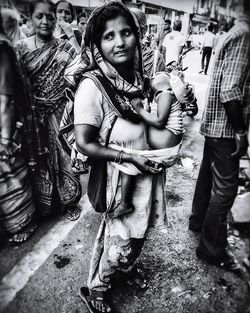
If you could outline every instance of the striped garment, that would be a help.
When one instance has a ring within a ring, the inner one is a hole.
[[[28,169],[23,158],[18,154],[13,165],[0,161],[0,233],[6,231],[9,233],[15,233],[23,229],[27,225],[28,225],[34,215],[35,209],[32,199],[32,192],[28,173]]]
[[[151,47],[147,47],[146,45],[142,44],[142,50],[143,68],[145,73],[148,77],[152,77],[156,71],[157,72],[165,71],[166,67],[165,66],[165,62],[162,54],[158,51],[158,55],[157,55],[155,67],[154,64],[155,54],[157,50],[152,49]]]
[[[171,107],[168,119],[166,124],[165,127],[167,129],[174,133],[175,135],[179,135],[184,133],[183,118],[183,114],[180,102],[178,101],[176,101],[171,104]],[[154,97],[154,99],[150,105],[151,110],[151,114],[153,114],[157,115],[157,98],[155,99]]]
[[[46,157],[46,163],[39,162],[34,175],[37,206],[40,216],[49,216],[58,208],[63,211],[67,206],[73,206],[79,202],[81,195],[81,186],[79,177],[74,174],[71,167],[70,157],[66,154],[58,137],[60,124],[67,99],[65,89],[64,73],[69,64],[76,56],[76,52],[73,46],[67,41],[60,39],[53,39],[42,47],[31,51],[26,40],[20,41],[17,47],[26,72],[29,78],[34,96],[34,101],[35,111],[42,117],[39,125],[43,135],[43,139],[49,151]]]
[[[246,124],[248,122],[250,110],[250,104],[249,100],[250,96],[250,24],[249,17],[245,16],[242,16],[231,30],[226,35],[217,52],[214,65],[209,83],[205,109],[202,117],[201,132],[204,136],[219,138],[234,138],[235,133],[231,123],[229,121],[223,104],[232,101],[238,101]]]

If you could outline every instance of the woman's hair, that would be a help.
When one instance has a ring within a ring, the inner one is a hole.
[[[54,3],[50,0],[32,0],[32,3],[31,1],[29,9],[30,11],[30,16],[32,16],[32,14],[33,14],[38,3],[41,3],[49,5],[50,8],[53,13],[56,14],[56,7]]]
[[[74,14],[73,5],[69,2],[66,0],[61,0],[57,2],[56,5],[56,11],[58,6],[60,3],[67,3],[69,7],[70,13],[71,11],[72,21],[74,20]]]
[[[138,31],[134,21],[133,16],[130,14],[131,13],[121,6],[119,6],[115,3],[105,6],[97,16],[94,23],[93,24],[93,28],[91,32],[91,40],[94,42],[100,51],[100,48],[101,38],[105,29],[105,25],[107,21],[114,19],[120,16],[124,17],[127,23],[131,28],[137,38]]]

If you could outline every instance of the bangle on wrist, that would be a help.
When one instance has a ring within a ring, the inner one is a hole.
[[[74,37],[76,36],[73,34],[72,35],[68,37],[68,41],[69,40]]]
[[[114,160],[115,163],[121,164],[122,162],[122,157],[125,152],[122,150],[120,150],[117,154]]]

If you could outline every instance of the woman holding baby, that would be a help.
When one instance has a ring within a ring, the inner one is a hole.
[[[128,9],[119,1],[112,1],[95,9],[88,21],[84,41],[90,61],[88,68],[83,70],[75,97],[74,108],[74,128],[78,152],[97,161],[107,160],[107,211],[103,216],[93,250],[87,286],[80,289],[80,296],[86,304],[90,312],[113,312],[107,300],[106,295],[111,286],[111,279],[113,274],[119,272],[125,273],[129,280],[142,288],[146,286],[142,276],[136,265],[136,261],[142,249],[149,225],[166,226],[164,183],[164,175],[162,169],[162,162],[152,161],[148,157],[136,152],[150,149],[147,138],[146,127],[142,118],[132,106],[141,103],[138,99],[144,99],[150,92],[144,76],[138,27],[137,23]],[[123,194],[122,169],[118,167],[126,163],[132,165],[140,172],[133,177],[133,190],[130,201],[132,206],[127,209]],[[115,106],[106,94],[106,90],[100,83],[100,76],[108,83],[119,100]],[[123,211],[123,214],[110,214],[119,210]],[[109,145],[105,144],[109,136]],[[124,209],[130,211],[124,214]],[[125,150],[130,149],[134,152],[129,152]]]

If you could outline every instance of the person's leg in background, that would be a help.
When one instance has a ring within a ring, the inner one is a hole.
[[[189,229],[195,231],[200,231],[209,205],[211,193],[212,185],[212,177],[211,164],[209,156],[209,150],[206,141],[205,141],[203,153],[203,157],[199,172],[194,194],[192,206],[192,214],[189,219]]]
[[[227,215],[232,205],[237,194],[239,169],[239,158],[230,157],[236,148],[234,139],[214,138],[207,138],[206,140],[209,148],[211,159],[211,164],[213,181],[210,202],[203,224],[199,246],[197,249],[197,255],[220,266],[223,263],[224,268],[228,270],[238,270],[239,266],[232,257],[228,255],[226,248],[227,248]]]
[[[206,63],[204,71],[204,74],[207,75],[207,73],[210,61],[212,50],[212,48],[208,47],[203,48],[205,49],[206,53]]]
[[[201,73],[204,71],[204,66],[205,56],[205,52],[203,47],[202,51],[201,66],[201,71],[198,72]]]

